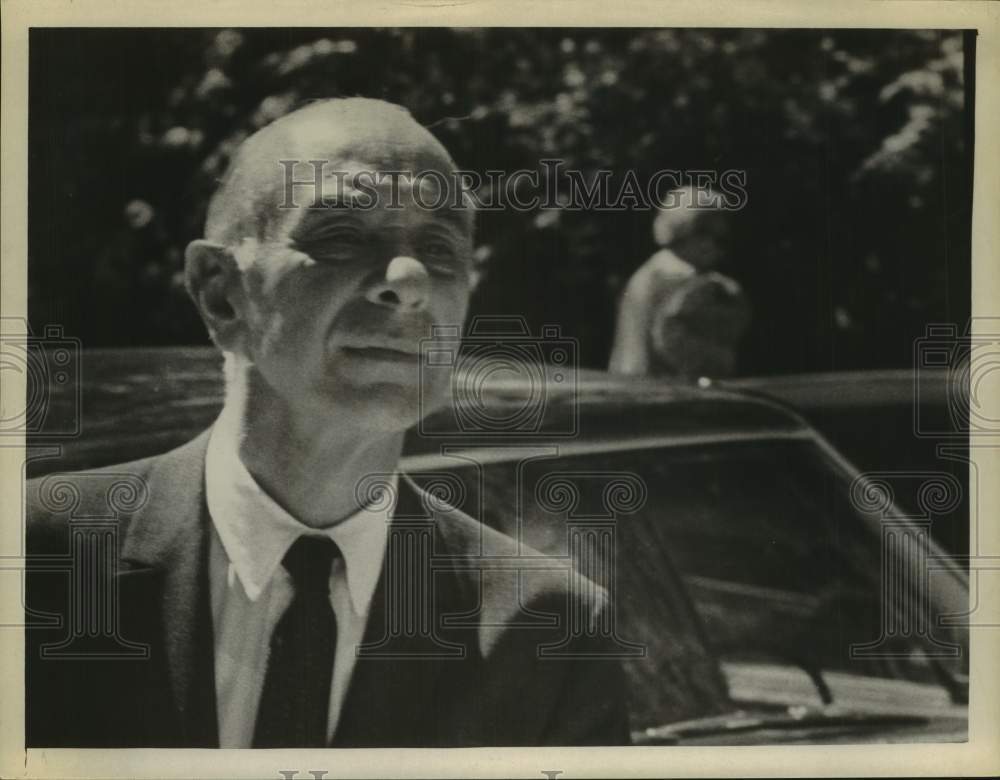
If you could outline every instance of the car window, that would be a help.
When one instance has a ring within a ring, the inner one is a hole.
[[[644,655],[623,659],[630,682],[631,713],[633,729],[719,714],[730,708],[725,680],[709,648],[685,589],[668,558],[657,554],[657,549],[636,525],[634,532],[619,536],[617,576],[618,594],[614,601],[619,638],[625,643],[643,645]],[[532,496],[540,489],[545,489],[545,481],[581,466],[575,459],[554,459],[525,449],[519,459],[481,467],[469,465],[468,454],[455,459],[456,467],[448,469],[461,478],[463,490],[450,490],[449,496],[460,509],[539,551],[569,560],[566,514],[552,513]],[[601,505],[605,477],[575,479],[582,492],[576,511],[583,514]],[[430,489],[441,482],[439,474],[416,475],[418,484]],[[634,556],[643,565],[623,566],[619,562]],[[638,547],[646,548],[638,557],[633,549]],[[530,492],[531,498],[520,495],[522,490]]]
[[[651,658],[627,661],[637,713],[635,726],[709,714],[723,706],[726,683],[719,678],[720,670],[793,669],[815,684],[857,675],[937,684],[940,675],[922,651],[921,637],[898,636],[885,647],[887,658],[851,658],[851,647],[880,639],[882,622],[881,541],[878,528],[867,524],[850,503],[849,482],[810,440],[760,440],[751,442],[625,450],[564,456],[542,454],[484,466],[463,465],[455,469],[466,487],[462,509],[547,554],[567,555],[567,521],[573,518],[597,518],[607,513],[607,483],[631,475],[640,481],[646,498],[630,511],[616,512],[617,592],[622,637],[649,645]],[[554,475],[572,486],[573,505],[554,508],[541,494],[554,483]]]

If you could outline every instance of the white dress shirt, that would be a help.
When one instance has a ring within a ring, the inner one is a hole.
[[[251,748],[258,705],[266,672],[272,631],[293,598],[292,580],[280,562],[291,545],[300,535],[325,535],[335,541],[343,556],[334,562],[331,574],[331,602],[337,621],[337,638],[327,726],[328,741],[333,737],[355,662],[357,645],[362,641],[371,600],[380,576],[393,504],[362,511],[325,530],[314,530],[295,519],[262,490],[239,459],[236,428],[222,416],[213,429],[208,446],[205,471],[207,507],[213,522],[209,570],[214,636],[216,690],[220,748]],[[392,497],[398,482],[393,478]]]

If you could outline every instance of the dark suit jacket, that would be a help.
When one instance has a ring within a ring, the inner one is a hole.
[[[53,475],[27,482],[28,543],[26,673],[26,745],[42,747],[218,747],[213,645],[207,566],[210,520],[204,498],[206,434],[165,455],[94,471]],[[332,747],[628,744],[628,730],[622,669],[614,658],[585,656],[596,645],[568,629],[573,605],[563,564],[552,561],[551,572],[483,571],[483,556],[513,553],[513,541],[454,510],[436,506],[404,476],[391,529],[386,564],[374,596],[365,638],[366,654],[358,658]],[[548,657],[539,648],[568,646],[569,656]],[[415,549],[424,563],[400,564]],[[432,557],[436,566],[431,576],[425,564]],[[588,616],[600,620],[601,603]]]

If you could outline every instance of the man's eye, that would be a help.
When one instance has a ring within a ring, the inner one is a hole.
[[[320,239],[307,243],[305,248],[309,254],[319,259],[339,259],[352,257],[363,249],[366,241],[364,235],[357,231],[351,230],[338,230],[326,234]]]
[[[421,245],[420,249],[422,254],[431,259],[452,259],[455,255],[455,249],[450,243],[443,241],[433,241]]]
[[[461,270],[457,251],[451,243],[444,241],[433,241],[420,245],[420,259],[431,272],[443,276],[457,276]]]
[[[354,246],[364,244],[364,237],[359,231],[353,230],[340,230],[324,236],[323,243],[330,245],[343,245]]]

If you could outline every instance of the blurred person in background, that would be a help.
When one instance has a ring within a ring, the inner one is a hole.
[[[721,206],[721,195],[712,191],[686,187],[671,192],[653,220],[653,237],[659,248],[630,278],[619,302],[617,322],[609,366],[610,372],[640,375],[669,376],[692,380],[702,377],[729,377],[736,371],[738,345],[750,322],[750,306],[739,284],[733,279],[715,270],[723,259],[723,244],[729,228],[729,216]]]

